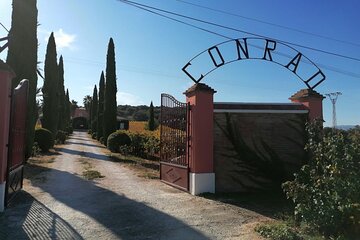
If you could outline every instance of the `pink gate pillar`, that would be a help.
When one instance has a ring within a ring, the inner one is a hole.
[[[16,76],[7,64],[0,60],[0,86],[1,84],[0,91],[0,212],[4,211],[5,201],[6,179],[7,170],[8,148],[9,129],[10,119],[11,92],[11,79]]]
[[[304,104],[302,105],[306,106],[309,110],[309,120],[322,120],[323,122],[323,109],[322,102],[325,97],[314,90],[308,89],[302,89],[289,98],[292,102]]]
[[[184,93],[187,97],[187,101],[190,105],[190,110],[188,130],[189,137],[188,140],[189,151],[188,155],[188,159],[190,171],[189,176],[189,189],[191,194],[195,195],[206,192],[215,193],[215,177],[213,159],[213,94],[217,92],[203,83],[197,83],[190,88]]]

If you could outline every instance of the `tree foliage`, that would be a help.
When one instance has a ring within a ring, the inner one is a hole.
[[[112,133],[116,131],[117,121],[116,116],[117,118],[117,112],[116,95],[117,91],[116,80],[116,71],[115,54],[114,43],[111,37],[108,46],[107,56],[106,71],[105,95],[104,108],[104,114],[103,121],[104,129],[103,136],[104,134],[105,144],[106,144],[107,137]]]
[[[37,120],[36,115],[37,108],[36,101],[37,73],[37,49],[38,45],[37,36],[37,17],[38,13],[36,5],[37,0],[13,0],[13,7],[11,29],[9,34],[7,62],[15,72],[16,76],[11,83],[14,89],[22,79],[29,79],[29,86],[27,110],[26,131],[26,155],[27,159],[31,155],[34,138],[35,125]]]
[[[59,112],[58,129],[64,131],[66,131],[65,130],[67,126],[66,103],[66,99],[64,83],[64,69],[63,58],[64,57],[60,56],[58,69],[59,73],[59,84],[58,88],[59,104]]]
[[[65,103],[65,118],[66,124],[65,122],[66,128],[70,127],[71,111],[71,104],[69,96],[69,92],[67,88],[66,92]]]
[[[51,34],[48,42],[47,49],[45,59],[45,63],[44,70],[45,74],[44,83],[42,88],[43,96],[43,127],[51,131],[55,139],[57,131],[58,126],[59,106],[58,85],[59,87],[59,69],[57,63],[57,59],[56,46],[53,32]]]
[[[326,236],[344,236],[353,239],[354,236],[360,236],[360,138],[359,131],[355,130],[346,134],[340,131],[334,131],[326,133],[319,131],[318,124],[312,124],[308,125],[309,141],[306,147],[312,157],[307,165],[304,165],[299,172],[295,176],[295,180],[282,185],[288,197],[292,199],[295,204],[295,215],[298,220],[306,222],[321,232]]]
[[[105,82],[104,73],[103,70],[100,77],[99,86],[99,98],[98,102],[97,121],[97,131],[96,129],[97,134],[97,136],[96,134],[98,141],[102,136],[103,138],[103,122],[104,104],[105,86]]]
[[[154,110],[154,107],[152,101],[151,102],[149,110],[149,116],[148,125],[148,129],[151,131],[155,130],[156,126],[155,125]]]
[[[91,128],[93,133],[95,133],[97,129],[97,119],[98,101],[98,97],[96,84],[94,87],[92,100],[91,113]]]

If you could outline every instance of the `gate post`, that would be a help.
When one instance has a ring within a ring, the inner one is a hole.
[[[202,83],[198,83],[189,88],[185,93],[187,102],[190,106],[189,122],[188,129],[188,154],[187,154],[190,171],[189,175],[189,187],[191,195],[195,195],[206,192],[215,193],[215,178],[213,158],[213,95],[217,91]]]
[[[314,90],[310,89],[302,89],[290,97],[289,100],[290,100],[295,103],[300,103],[305,106],[309,109],[309,117],[308,117],[310,121],[314,120],[318,120],[323,121],[323,109],[322,102],[325,97]]]
[[[12,79],[15,75],[9,66],[0,60],[0,85],[1,83],[0,92],[0,152],[0,212],[4,211],[5,202],[6,182],[6,178],[8,154],[9,132],[10,116],[11,94],[11,87]]]

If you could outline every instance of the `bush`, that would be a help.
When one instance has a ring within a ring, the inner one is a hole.
[[[95,132],[93,132],[91,136],[92,136],[92,139],[97,139],[97,133]]]
[[[72,126],[68,126],[67,128],[66,126],[66,131],[68,134],[72,134],[73,132],[73,127]]]
[[[119,152],[120,150],[120,146],[129,145],[131,144],[131,140],[129,136],[123,131],[117,131],[111,134],[110,134],[107,140],[107,148],[112,152]]]
[[[304,221],[327,237],[332,236],[338,237],[345,236],[351,239],[355,236],[360,236],[360,151],[359,138],[354,134],[349,137],[344,136],[343,132],[335,131],[324,134],[318,133],[316,124],[311,124],[307,127],[309,134],[309,141],[306,148],[310,153],[312,157],[307,165],[304,165],[296,175],[294,181],[284,183],[283,188],[286,193],[287,197],[292,199],[295,204],[295,217],[300,221]]]
[[[134,133],[130,132],[129,135],[131,139],[131,146],[130,153],[135,156],[148,158],[151,157],[155,157],[159,154],[160,148],[160,140],[155,134],[147,133]]]
[[[104,144],[104,137],[100,137],[99,142],[102,144]]]
[[[87,131],[88,134],[92,135],[92,131],[93,130],[89,129]]]
[[[64,131],[59,130],[57,133],[56,138],[56,142],[59,143],[64,144],[66,140],[67,136],[66,137],[66,132]]]
[[[255,227],[255,231],[257,232],[263,237],[275,240],[302,240],[303,238],[295,231],[290,227],[285,224],[265,224],[267,225],[262,225]]]
[[[38,145],[42,152],[46,152],[51,148],[52,148],[54,144],[54,140],[52,134],[50,130],[43,128],[38,128],[36,129],[35,130],[35,137],[34,141],[38,143]]]
[[[31,156],[33,157],[38,156],[41,151],[41,150],[38,143],[36,142],[34,142],[32,149]]]

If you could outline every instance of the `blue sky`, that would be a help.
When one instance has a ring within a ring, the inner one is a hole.
[[[65,0],[61,1],[49,0],[38,0],[38,21],[39,61],[44,62],[45,51],[48,37],[51,31],[55,32],[58,51],[58,56],[63,55],[65,68],[65,85],[69,90],[71,98],[82,104],[82,100],[85,95],[92,95],[94,84],[98,84],[101,71],[105,69],[106,54],[109,38],[113,37],[115,43],[117,70],[118,104],[149,105],[152,100],[156,106],[160,104],[160,96],[162,92],[172,94],[181,101],[186,100],[182,93],[193,83],[181,70],[184,65],[198,53],[226,40],[225,38],[195,29],[143,11],[115,0]],[[135,0],[141,3],[266,36],[357,58],[360,56],[360,30],[358,30],[360,2],[355,0],[337,1],[333,0],[305,1],[278,1],[255,0],[247,1],[225,0],[188,0],[189,2],[228,12],[328,37],[326,39],[217,12],[197,7],[174,0]],[[288,102],[291,95],[306,86],[294,74],[282,67],[270,62],[246,60],[235,62],[219,68],[207,76],[202,81],[217,90],[214,101],[245,102]],[[360,102],[360,62],[339,58],[310,50],[294,47],[311,60],[319,64],[328,79],[315,89],[321,93],[340,91],[344,94],[339,97],[337,105],[337,124],[360,124],[360,106],[355,103]],[[10,29],[11,23],[11,0],[0,0],[1,17],[0,22]],[[251,37],[249,35],[193,22],[189,22],[207,29],[234,38]],[[324,99],[324,117],[327,125],[331,125],[331,105],[329,99]],[[356,78],[329,70],[334,68],[338,71],[355,73]],[[0,36],[6,36],[6,31],[1,28]],[[0,59],[6,59],[6,52],[2,52]],[[348,42],[334,41],[329,38]]]

